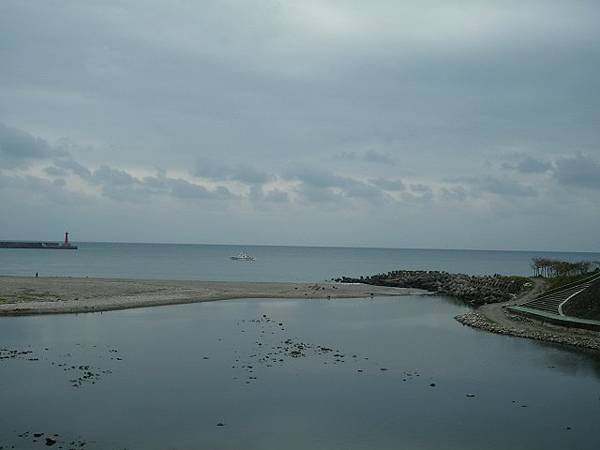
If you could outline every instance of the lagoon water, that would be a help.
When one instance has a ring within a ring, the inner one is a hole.
[[[600,438],[600,361],[592,356],[532,341],[489,334],[461,326],[452,317],[467,308],[443,297],[403,297],[347,300],[237,300],[89,314],[0,319],[0,348],[32,352],[19,357],[0,360],[0,447],[41,448],[45,436],[54,436],[65,448],[85,442],[88,449],[367,449],[596,449]],[[303,342],[305,356],[295,358],[276,348]],[[85,365],[95,376],[74,387],[72,381],[86,373]],[[330,347],[332,352],[321,352],[310,346]],[[271,351],[276,361],[260,360]],[[40,439],[32,433],[45,433]]]
[[[235,300],[88,314],[0,318],[0,448],[45,448],[45,437],[58,440],[54,448],[119,449],[446,449],[596,449],[600,440],[600,360],[595,356],[533,341],[490,334],[462,326],[452,318],[468,308],[452,299],[434,296],[339,300]],[[82,244],[78,252],[14,250],[0,251],[0,273],[28,275],[37,270],[41,275],[203,279],[317,281],[340,275],[358,275],[396,269],[435,269],[475,273],[528,273],[532,253],[275,247],[245,247],[257,260],[254,264],[234,263],[227,258],[240,247],[100,244]],[[600,254],[555,254],[561,258],[600,260]],[[301,357],[291,353],[301,343]]]
[[[400,269],[415,270],[441,270],[474,274],[514,274],[529,275],[531,258],[540,256],[568,260],[600,261],[600,253],[569,253],[547,252],[402,249],[313,247],[258,246],[143,244],[100,243],[79,243],[79,251],[10,249],[0,249],[0,275],[19,275],[30,276],[36,272],[43,276],[73,276],[231,281],[322,281],[333,277],[366,275]],[[229,257],[243,250],[256,257],[256,261],[252,263],[231,261]]]

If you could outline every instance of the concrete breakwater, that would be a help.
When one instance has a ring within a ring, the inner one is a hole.
[[[491,303],[496,303],[509,301],[531,284],[526,277],[510,277],[498,275],[490,276],[477,276],[436,271],[413,271],[401,270],[361,278],[342,277],[333,280],[342,283],[362,283],[372,285],[394,287],[423,289],[437,294],[455,297],[475,306]]]

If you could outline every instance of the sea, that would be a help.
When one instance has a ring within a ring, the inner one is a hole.
[[[600,441],[600,360],[597,355],[553,344],[483,332],[459,324],[453,317],[470,309],[461,302],[444,296],[408,296],[334,300],[294,299],[244,299],[94,313],[0,318],[0,448],[146,449],[355,450],[371,449],[518,450],[597,449]],[[284,281],[320,281],[343,275],[357,276],[399,269],[422,269],[483,274],[530,274],[529,259],[539,256],[573,260],[600,260],[599,254],[432,250],[374,249],[83,243],[78,251],[0,250],[0,275],[78,276],[131,278]],[[256,262],[235,262],[228,258],[242,250],[256,257]]]
[[[600,253],[466,250],[403,249],[324,247],[258,246],[104,243],[78,243],[79,250],[0,249],[0,275],[33,276],[36,272],[41,276],[99,277],[147,279],[181,279],[221,281],[274,281],[315,282],[343,276],[354,276],[369,275],[396,270],[437,270],[473,274],[532,275],[531,260],[535,257],[544,257],[572,261],[600,261]],[[234,261],[229,258],[243,251],[255,257],[254,262]]]

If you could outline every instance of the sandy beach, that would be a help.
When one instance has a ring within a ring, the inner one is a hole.
[[[383,287],[355,284],[327,283],[241,282],[154,280],[43,277],[38,278],[24,277],[5,277],[0,277],[0,316],[94,312],[132,308],[244,298],[304,298],[308,299],[339,298],[363,298],[373,296],[395,296],[425,294],[423,290]]]

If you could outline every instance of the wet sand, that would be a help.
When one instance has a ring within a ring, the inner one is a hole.
[[[0,316],[72,313],[92,312],[165,305],[245,298],[304,298],[308,299],[325,298],[363,298],[373,296],[396,296],[425,294],[426,290],[395,288],[355,284],[329,283],[237,282],[153,280],[44,277],[37,278],[25,277],[4,277],[0,278]]]

